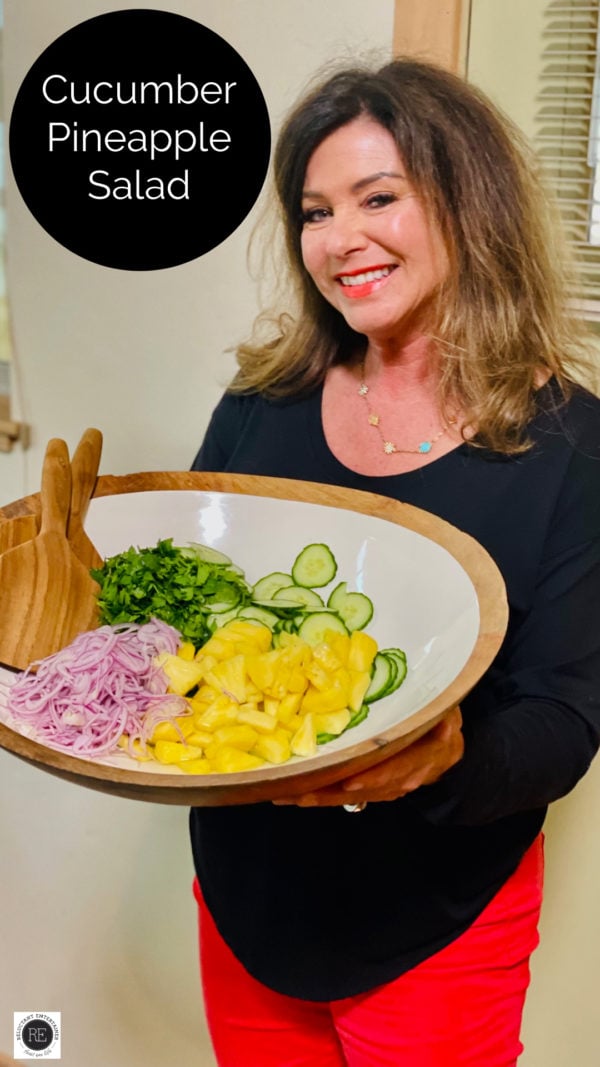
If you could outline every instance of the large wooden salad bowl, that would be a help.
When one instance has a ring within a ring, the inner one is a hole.
[[[0,746],[32,765],[77,784],[119,796],[159,803],[209,806],[259,802],[299,793],[332,783],[392,755],[432,728],[448,710],[461,701],[491,664],[504,638],[508,616],[504,582],[493,560],[475,540],[430,513],[379,495],[293,480],[228,474],[184,472],[153,472],[119,476],[102,475],[97,481],[85,528],[103,557],[136,545],[143,548],[163,537],[201,541],[223,550],[243,567],[251,583],[269,571],[283,569],[308,541],[326,542],[340,558],[340,575],[363,586],[375,603],[375,616],[367,628],[382,646],[399,646],[407,650],[409,668],[406,681],[398,692],[373,705],[367,721],[320,748],[315,756],[243,772],[194,776],[128,760],[120,766],[66,755],[19,734],[0,720]],[[13,544],[36,527],[25,520],[40,513],[37,493],[0,509],[0,543]]]

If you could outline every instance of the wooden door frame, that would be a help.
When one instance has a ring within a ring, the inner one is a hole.
[[[468,33],[471,0],[394,0],[393,55],[410,55],[437,63],[457,73],[464,74],[466,70]]]

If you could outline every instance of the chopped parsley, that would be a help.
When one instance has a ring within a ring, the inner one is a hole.
[[[152,548],[131,548],[105,560],[103,567],[90,571],[100,586],[98,598],[101,624],[146,623],[152,618],[160,619],[177,629],[184,640],[192,642],[198,649],[211,635],[208,619],[211,614],[241,607],[250,602],[251,590],[244,578],[225,556],[220,563],[201,558],[200,547],[175,547],[171,539],[164,539]]]

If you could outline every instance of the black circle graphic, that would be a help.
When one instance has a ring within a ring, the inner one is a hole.
[[[219,246],[241,224],[255,203],[265,179],[270,154],[270,124],[265,100],[254,74],[233,47],[213,31],[187,17],[157,10],[133,9],[107,13],[78,24],[54,41],[33,64],[19,89],[12,112],[9,137],[10,157],[17,185],[32,215],[56,241],[78,255],[100,265],[129,270],[161,269],[188,262]]]
[[[36,1017],[26,1020],[23,1024],[20,1036],[21,1041],[24,1046],[31,1051],[42,1051],[50,1047],[55,1037],[55,1033],[51,1024],[44,1019]]]

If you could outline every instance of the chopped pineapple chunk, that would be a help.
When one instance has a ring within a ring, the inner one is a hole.
[[[177,716],[174,721],[169,721],[165,720],[156,724],[151,737],[151,743],[155,743],[159,740],[165,740],[177,742],[186,739],[194,729],[194,722],[192,716]]]
[[[203,710],[199,711],[194,714],[194,724],[198,729],[215,730],[221,727],[237,721],[239,706],[224,696],[220,696],[214,703]]]
[[[182,696],[199,684],[203,676],[202,668],[197,661],[188,661],[178,656],[167,653],[161,653],[155,660],[156,665],[162,669],[167,677],[170,691]]]
[[[235,620],[218,629],[197,653],[189,642],[181,645],[177,655],[161,654],[156,661],[168,677],[169,690],[187,697],[188,713],[158,722],[145,752],[138,741],[139,758],[153,758],[164,764],[178,766],[188,774],[229,773],[254,769],[268,763],[281,765],[293,756],[307,757],[317,752],[317,734],[339,735],[347,728],[353,713],[361,708],[371,677],[370,669],[378,646],[372,637],[357,630],[350,636],[327,630],[322,641],[312,648],[297,635],[281,631],[277,648],[273,648],[271,630],[253,621]],[[127,737],[120,740],[121,747],[129,751]]]
[[[357,711],[361,708],[366,693],[370,683],[371,677],[369,671],[359,671],[349,670],[350,680],[348,706],[353,711]]]
[[[339,678],[329,675],[329,686],[320,690],[309,687],[302,700],[301,708],[302,712],[316,712],[321,713],[341,710],[348,706],[349,694],[348,686]]]
[[[202,757],[185,761],[184,761],[179,765],[183,771],[189,774],[207,774],[212,772],[212,766],[208,759]]]
[[[238,703],[243,703],[246,699],[246,661],[242,654],[237,654],[218,664],[211,670],[207,672],[205,676],[207,683]]]
[[[196,728],[186,736],[186,742],[190,745],[194,745],[199,747],[205,749],[207,745],[211,743],[213,739],[213,732]]]
[[[350,636],[348,657],[347,664],[349,668],[358,671],[368,671],[371,666],[378,649],[377,643],[374,638],[365,632],[356,630]]]
[[[218,753],[210,760],[212,770],[217,773],[229,773],[255,769],[264,765],[265,761],[260,756],[231,747],[225,746],[221,746]]]
[[[251,750],[258,739],[258,734],[252,727],[247,724],[241,723],[232,723],[232,724],[218,728],[214,733],[213,741],[206,748],[206,755],[210,759],[215,753],[220,746],[225,746],[247,751]]]
[[[315,727],[317,735],[322,733],[327,734],[339,735],[345,730],[351,718],[351,714],[350,710],[346,708],[339,711],[315,714]]]
[[[340,657],[331,645],[327,641],[315,646],[312,651],[313,656],[313,660],[317,661],[326,671],[333,672],[341,667],[346,666],[346,655]]]
[[[347,666],[350,647],[350,636],[330,630],[325,632],[325,639],[326,643],[339,660],[342,666]]]
[[[202,755],[202,749],[197,746],[189,745],[179,741],[175,742],[166,740],[159,740],[154,747],[155,756],[158,761],[165,764],[178,764],[188,760],[197,758]]]
[[[193,643],[188,641],[182,643],[177,651],[177,655],[181,658],[187,661],[192,661],[195,657],[195,648]]]
[[[235,642],[241,642],[249,646],[256,651],[267,651],[271,646],[272,634],[268,627],[252,622],[240,619],[232,621],[216,633],[218,637]]]
[[[277,715],[278,720],[285,725],[290,721],[292,717],[298,712],[302,701],[302,692],[291,691],[278,702],[279,705]]]
[[[263,735],[259,737],[252,751],[252,752],[270,763],[279,764],[286,762],[291,756],[290,740],[286,731],[275,731],[270,735]]]
[[[302,756],[309,756],[314,754],[317,748],[315,722],[314,717],[310,712],[304,716],[301,724],[291,739],[290,748],[293,755]]]
[[[249,725],[262,734],[272,733],[275,729],[277,725],[277,717],[257,708],[240,708],[238,715],[238,721]]]
[[[117,746],[140,761],[151,761],[153,758],[152,750],[143,744],[140,740],[136,739],[132,742],[130,738],[127,734],[123,734],[117,741]]]

